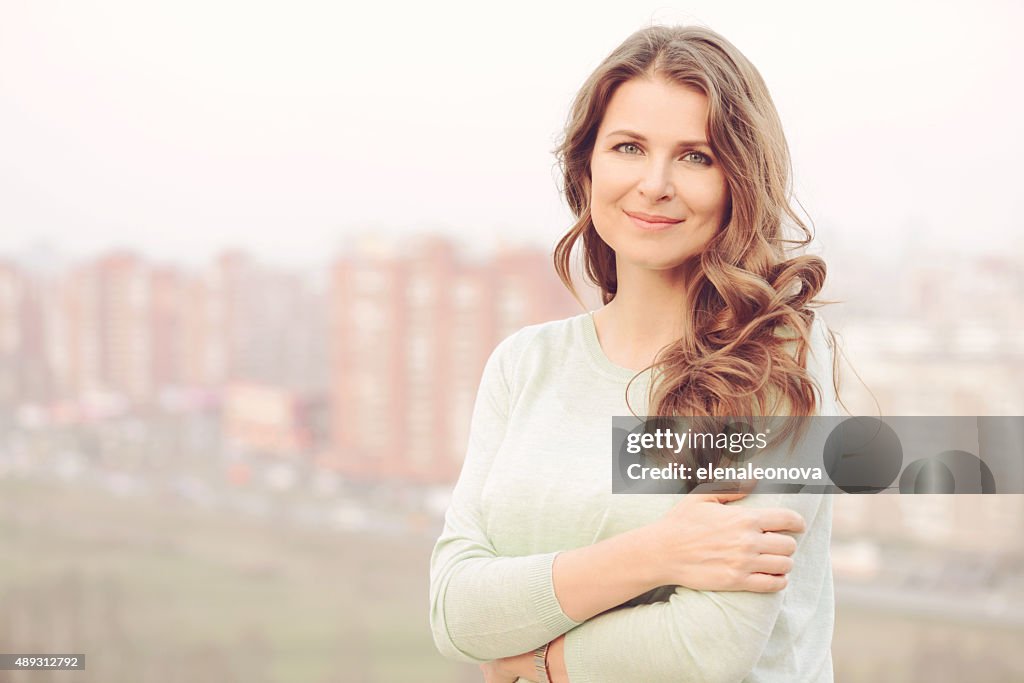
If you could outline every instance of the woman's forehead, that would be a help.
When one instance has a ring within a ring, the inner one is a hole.
[[[617,133],[640,137],[658,143],[673,144],[705,140],[708,112],[708,97],[698,90],[660,79],[638,79],[625,82],[616,89],[607,107],[600,127],[602,135]]]

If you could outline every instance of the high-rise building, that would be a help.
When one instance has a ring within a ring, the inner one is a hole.
[[[399,478],[422,483],[450,483],[457,475],[463,458],[472,407],[484,362],[497,342],[524,326],[570,315],[576,306],[553,273],[549,256],[538,250],[508,250],[475,262],[462,258],[453,244],[441,237],[423,237],[401,243],[378,240],[363,241],[334,264],[331,293],[333,465],[350,476],[365,478]]]
[[[149,275],[150,303],[148,310],[151,345],[151,379],[155,387],[175,386],[183,383],[185,371],[185,326],[186,322],[185,297],[186,278],[176,269],[165,266],[150,268]]]
[[[132,252],[112,252],[100,258],[96,264],[98,283],[98,342],[101,378],[106,389],[133,400],[145,400],[151,398],[154,385],[153,368],[154,346],[154,333],[149,315],[154,303],[148,264]]]
[[[330,323],[332,464],[345,474],[358,478],[400,476],[403,470],[402,461],[407,441],[404,411],[408,409],[406,372],[407,358],[407,269],[394,243],[378,240],[364,240],[351,252],[340,257],[333,265],[330,294]]]
[[[182,280],[179,292],[178,308],[180,323],[181,383],[193,387],[213,387],[221,384],[226,376],[226,341],[224,336],[223,303],[217,298],[213,270],[209,269]]]

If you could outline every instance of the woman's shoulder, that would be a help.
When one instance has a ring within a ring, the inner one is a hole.
[[[484,373],[485,378],[501,377],[507,387],[516,386],[523,376],[543,372],[554,364],[562,363],[567,355],[576,344],[582,326],[584,314],[558,320],[554,320],[525,326],[503,338],[492,351],[487,361]]]
[[[507,336],[495,347],[491,357],[501,358],[502,362],[516,364],[525,356],[538,354],[551,350],[566,351],[580,332],[581,324],[589,313],[584,313],[571,317],[528,325],[521,328]]]

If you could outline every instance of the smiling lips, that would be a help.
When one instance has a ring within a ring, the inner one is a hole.
[[[624,211],[637,226],[645,230],[663,230],[683,222],[683,219],[677,219],[664,216],[648,214],[641,212],[636,212]]]

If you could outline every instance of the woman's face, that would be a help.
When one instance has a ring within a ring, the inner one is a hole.
[[[637,77],[620,85],[612,97],[599,128],[591,158],[591,218],[600,237],[615,251],[620,282],[624,268],[667,271],[680,265],[685,259],[701,252],[724,222],[729,198],[725,175],[707,142],[708,98],[701,92],[657,77],[652,80]]]

